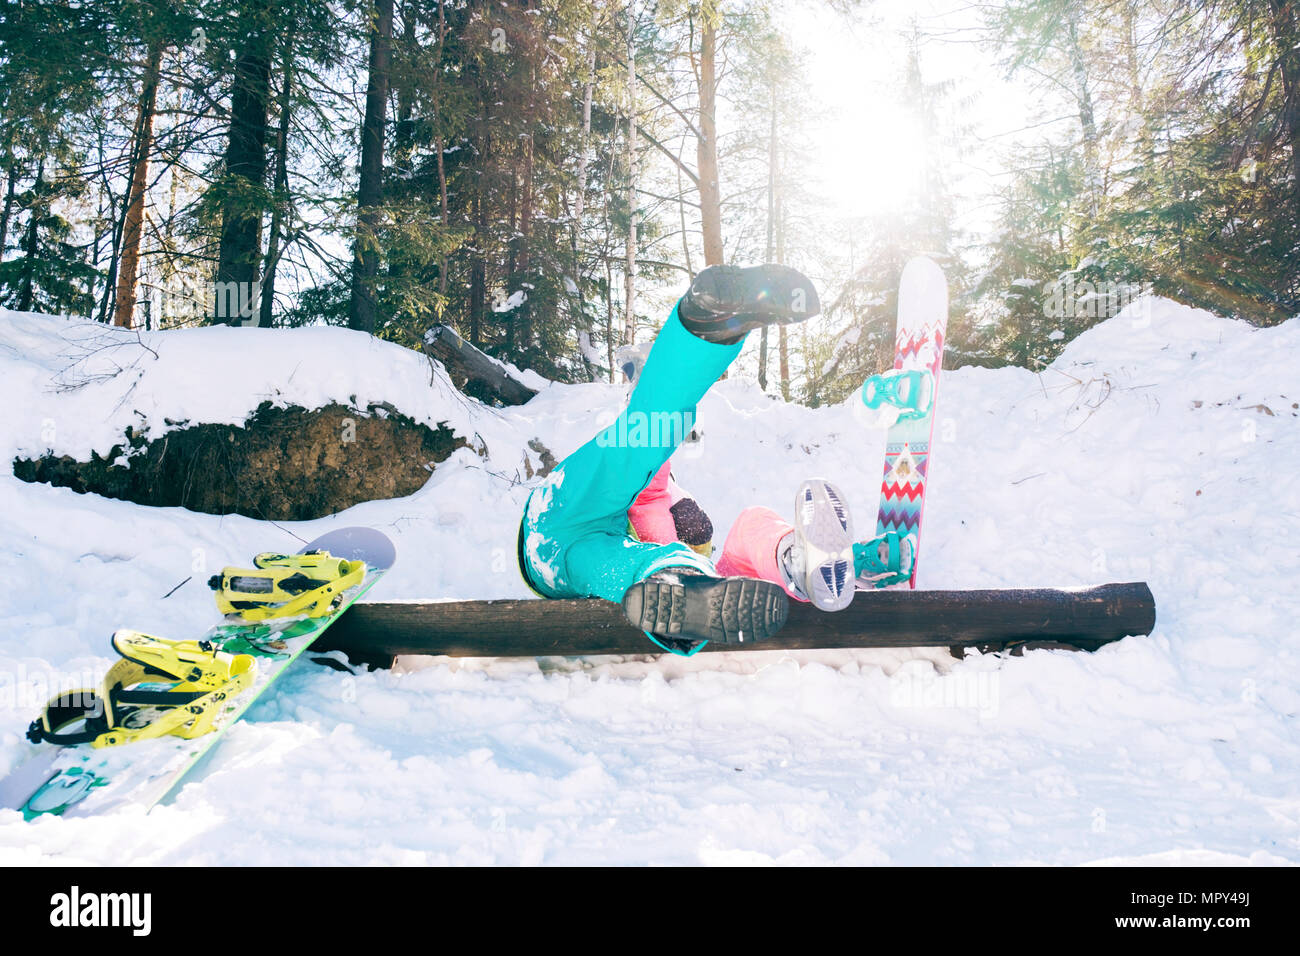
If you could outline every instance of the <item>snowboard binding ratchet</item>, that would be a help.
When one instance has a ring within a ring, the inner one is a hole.
[[[218,608],[223,615],[236,615],[243,620],[251,622],[302,615],[314,618],[330,613],[344,592],[362,582],[366,568],[364,561],[352,561],[336,558],[324,551],[313,551],[301,554],[287,555],[269,552],[257,554],[250,569],[227,567],[209,580],[208,585],[214,591]]]

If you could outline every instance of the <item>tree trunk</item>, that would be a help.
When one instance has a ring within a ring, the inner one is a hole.
[[[7,167],[7,183],[3,211],[0,215],[0,258],[2,260],[7,241],[7,235],[15,194],[17,175],[17,162],[11,159]]]
[[[1121,10],[1128,92],[1127,109],[1132,116],[1143,117],[1147,115],[1147,104],[1143,91],[1139,57],[1137,15],[1141,0],[1124,0]],[[1155,144],[1150,123],[1145,121],[1138,124],[1136,148],[1140,166],[1150,169],[1156,167]]]
[[[287,172],[288,150],[287,146],[290,128],[292,79],[295,31],[290,27],[282,47],[282,69],[281,88],[278,107],[280,115],[275,148],[275,175],[272,214],[267,247],[265,275],[262,286],[259,325],[264,328],[272,326],[277,265],[281,254],[280,244],[290,198]]]
[[[486,304],[486,245],[489,240],[485,196],[487,187],[481,172],[476,181],[476,192],[474,198],[474,230],[475,241],[471,251],[469,309],[470,342],[479,348],[482,344],[482,321],[485,316]]]
[[[778,184],[774,199],[775,247],[775,263],[785,265],[785,239],[784,198]],[[787,325],[779,325],[778,330],[779,383],[784,402],[790,402],[790,383],[788,353]]]
[[[384,140],[391,55],[393,0],[375,0],[376,19],[370,35],[369,73],[365,115],[362,130],[362,151],[358,195],[358,221],[355,241],[349,328],[373,333],[378,323],[378,305],[376,283],[379,269],[378,230],[381,217]]]
[[[448,187],[445,163],[445,143],[441,128],[440,101],[438,95],[442,89],[440,85],[434,91],[434,106],[435,142],[440,200],[440,219],[444,232],[444,239],[449,229],[449,206]],[[448,31],[445,16],[445,3],[440,0],[438,7],[439,25],[437,62],[441,68],[445,42]],[[449,256],[445,252],[441,257],[439,273],[439,295],[445,298],[448,287]]]
[[[261,193],[265,186],[266,166],[266,140],[271,62],[267,7],[261,5],[254,15],[245,43],[236,60],[231,105],[231,123],[225,165],[228,188],[223,214],[217,274],[216,315],[237,326],[253,314],[261,253],[262,207]]]
[[[1143,100],[1140,69],[1138,57],[1136,13],[1139,6],[1139,0],[1123,0],[1120,12],[1123,34],[1122,38],[1127,76],[1129,99],[1128,108],[1135,115],[1142,116]]]
[[[489,81],[471,60],[467,69],[468,85],[474,92],[481,115],[473,127],[473,147],[477,150],[478,157],[472,181],[472,209],[473,241],[468,245],[469,265],[469,296],[468,309],[469,341],[481,349],[487,318],[487,258],[495,243],[489,229],[489,201],[492,189],[497,146],[493,138],[493,128],[498,121],[494,110],[495,100]]]
[[[464,340],[447,325],[436,325],[425,333],[423,344],[426,355],[441,362],[457,388],[485,401],[497,400],[506,405],[522,405],[536,395],[536,390],[515,379],[501,364]]]
[[[610,227],[610,206],[613,190],[617,132],[617,124],[612,124],[610,136],[609,147],[607,151],[609,158],[606,172],[604,198],[602,213],[602,236],[601,257],[604,263],[606,283],[604,289],[606,310],[605,329],[608,373],[611,385],[617,381],[614,359],[615,348],[613,272]]]
[[[444,239],[449,231],[449,202],[448,185],[445,164],[445,142],[440,130],[435,136],[435,147],[437,151],[437,169],[439,184],[440,206],[440,221],[443,227]],[[444,252],[440,259],[438,290],[441,297],[446,297],[449,279],[448,274],[450,262],[448,254]],[[435,124],[439,121],[435,106]],[[439,305],[440,312],[443,305]]]
[[[396,108],[391,154],[390,168],[403,177],[414,176],[413,150],[417,122],[413,117],[419,92],[415,73],[420,49],[416,36],[417,16],[407,3],[400,8],[402,27],[401,35],[394,34],[394,75],[391,81]],[[433,98],[436,105],[436,94]]]
[[[38,223],[41,214],[40,205],[42,201],[40,194],[43,183],[43,161],[39,164],[32,192],[33,201],[30,211],[30,220],[23,244],[25,257],[20,276],[19,295],[17,312],[30,312],[34,299],[34,273],[38,250]]]
[[[508,293],[515,291],[508,287],[517,279],[516,268],[518,257],[518,244],[516,240],[518,235],[519,191],[519,170],[521,147],[521,140],[517,137],[514,141],[513,159],[509,165],[509,189],[507,213],[508,228],[506,234],[509,238],[506,242],[506,250],[505,275]],[[515,355],[517,336],[516,316],[507,312],[497,314],[502,316],[506,324],[506,335],[505,348],[508,355]]]
[[[721,204],[717,146],[716,107],[717,82],[716,77],[716,27],[714,21],[716,13],[706,8],[703,18],[698,78],[699,118],[700,135],[697,141],[697,170],[699,182],[705,266],[722,265],[724,257],[721,217]]]
[[[99,303],[99,313],[96,320],[107,325],[111,318],[111,307],[115,301],[116,279],[123,221],[118,215],[117,197],[115,192],[111,187],[110,178],[108,174],[105,145],[101,136],[98,145],[99,164],[102,180],[101,194],[107,197],[109,226],[109,259],[104,291]]]
[[[986,590],[875,590],[858,592],[849,606],[835,614],[821,612],[807,602],[791,602],[786,627],[770,642],[709,643],[701,653],[872,647],[974,647],[1040,643],[1089,651],[1109,642],[1150,634],[1156,622],[1155,599],[1144,582],[1125,582],[1075,589],[1038,588]],[[619,605],[598,599],[510,600],[357,602],[313,646],[314,651],[343,650],[353,659],[404,654],[491,657],[574,656],[644,654],[654,650],[643,632],[629,624]]]
[[[686,201],[684,188],[682,180],[682,166],[680,162],[675,165],[678,191],[677,198],[683,255],[683,260],[688,277],[694,276],[686,213]],[[684,138],[679,153],[686,147]]]
[[[577,172],[577,191],[571,228],[571,268],[577,292],[578,306],[577,326],[586,330],[590,344],[594,329],[586,310],[583,269],[580,254],[580,245],[591,150],[590,146],[592,106],[595,81],[595,65],[596,57],[594,37],[589,35],[588,41],[591,45],[587,57],[587,76],[584,88],[582,120],[582,143]],[[582,349],[582,358],[590,380],[595,381],[594,369],[588,357],[588,349]]]
[[[139,99],[128,191],[128,198],[124,214],[123,232],[114,311],[114,325],[129,328],[133,326],[136,301],[136,289],[149,163],[152,149],[154,117],[163,45],[160,40],[155,40],[148,50],[141,94]]]
[[[780,387],[782,395],[784,401],[789,402],[791,398],[787,326],[781,324],[778,328],[778,351]]]
[[[176,303],[175,299],[182,295],[175,263],[176,257],[175,228],[180,167],[173,159],[169,166],[168,203],[168,212],[164,223],[162,241],[164,252],[162,267],[162,284],[164,291],[164,307],[159,310],[158,322],[160,328],[164,318],[168,313],[167,305],[175,309]],[[196,310],[191,308],[192,302],[187,302],[182,315],[191,316]]]
[[[614,330],[613,275],[611,259],[607,255],[605,259],[606,283],[606,321],[605,326],[607,358],[607,366],[609,370],[609,380],[612,385],[616,380],[614,357],[615,352],[614,343]]]
[[[771,100],[770,125],[769,134],[766,240],[764,262],[771,263],[775,252],[777,154],[777,105],[774,85]],[[768,326],[763,326],[760,342],[758,381],[761,389],[765,391],[767,386],[768,334]]]
[[[628,124],[626,145],[627,195],[629,222],[625,246],[625,316],[624,343],[630,345],[635,339],[636,318],[635,314],[637,259],[637,203],[636,190],[637,174],[636,151],[636,86],[635,61],[635,25],[631,3],[628,7],[627,44]]]
[[[1291,145],[1292,183],[1296,205],[1293,216],[1300,219],[1300,11],[1295,0],[1269,0],[1272,30],[1278,52],[1278,63],[1282,81],[1283,99],[1281,122],[1282,128]]]
[[[530,133],[521,138],[521,145],[524,151],[522,191],[518,229],[518,252],[514,269],[522,284],[529,281],[529,271],[531,267],[531,250],[530,246],[534,199],[533,179],[534,175],[534,138]],[[515,310],[515,319],[518,325],[518,335],[516,341],[516,351],[521,353],[532,345],[531,311],[532,307],[531,296],[534,290],[525,290],[526,298]],[[532,111],[529,110],[529,128],[532,129]]]
[[[1067,5],[1066,21],[1069,56],[1075,83],[1075,93],[1082,133],[1085,176],[1090,202],[1090,213],[1094,218],[1097,214],[1102,186],[1100,172],[1098,136],[1085,59],[1079,38],[1079,0],[1072,0]]]

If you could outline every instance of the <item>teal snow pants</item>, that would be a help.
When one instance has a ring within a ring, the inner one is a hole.
[[[702,340],[682,327],[675,308],[655,340],[627,406],[617,421],[562,461],[530,495],[519,532],[519,562],[526,582],[540,595],[553,598],[596,597],[619,603],[629,587],[660,569],[686,566],[716,575],[712,562],[682,543],[657,544],[639,542],[629,536],[627,510],[692,429],[698,402],[737,356],[743,343],[722,346]]]

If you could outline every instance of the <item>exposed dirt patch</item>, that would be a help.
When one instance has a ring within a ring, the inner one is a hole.
[[[398,497],[414,493],[428,480],[435,464],[469,443],[442,424],[435,430],[386,408],[371,407],[368,414],[337,404],[311,411],[298,407],[279,408],[265,402],[243,426],[204,424],[176,428],[151,441],[142,430],[128,429],[124,442],[102,457],[96,454],[87,463],[52,455],[13,461],[14,474],[25,481],[46,483],[147,505],[176,506],[214,514],[236,513],[260,519],[305,520],[337,512],[362,501]]]

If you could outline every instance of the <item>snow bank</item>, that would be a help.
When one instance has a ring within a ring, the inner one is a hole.
[[[1077,338],[1046,371],[968,369],[945,373],[919,584],[924,587],[1071,585],[1147,579],[1158,600],[1157,632],[1088,654],[1045,652],[954,661],[939,651],[764,653],[677,660],[409,661],[397,672],[348,676],[300,662],[224,739],[209,765],[167,807],[105,820],[22,820],[0,811],[0,862],[314,863],[687,863],[1275,863],[1300,861],[1296,713],[1300,705],[1300,548],[1300,428],[1300,322],[1262,330],[1151,298]],[[22,733],[52,682],[92,683],[109,662],[107,636],[119,625],[190,637],[214,618],[204,580],[216,567],[346,524],[374,524],[394,538],[400,559],[375,599],[527,597],[514,566],[514,537],[524,498],[523,448],[534,437],[562,457],[615,417],[624,390],[610,385],[550,385],[524,408],[492,411],[459,398],[420,356],[342,329],[207,329],[136,337],[73,320],[0,313],[0,368],[11,412],[0,421],[0,568],[0,774],[22,753]],[[275,525],[116,502],[13,479],[7,464],[15,454],[107,452],[127,427],[146,420],[154,436],[171,420],[238,422],[262,401],[305,405],[388,402],[412,418],[482,438],[486,459],[461,449],[411,498],[362,504],[330,519]],[[799,479],[819,473],[843,483],[861,527],[874,516],[883,433],[864,431],[847,404],[817,411],[785,404],[731,379],[712,390],[699,411],[703,440],[678,452],[676,474],[712,515],[720,540],[742,506],[763,503],[786,512]]]
[[[0,340],[5,350],[4,375],[11,388],[35,414],[0,430],[0,450],[10,458],[16,454],[32,457],[51,451],[84,460],[93,451],[104,454],[122,441],[125,428],[147,425],[153,438],[185,423],[242,424],[262,402],[318,408],[333,402],[362,409],[385,401],[430,427],[444,421],[457,433],[472,432],[475,418],[440,368],[435,375],[422,355],[365,334],[339,328],[270,329],[219,326],[143,334],[80,320],[0,311]]]

